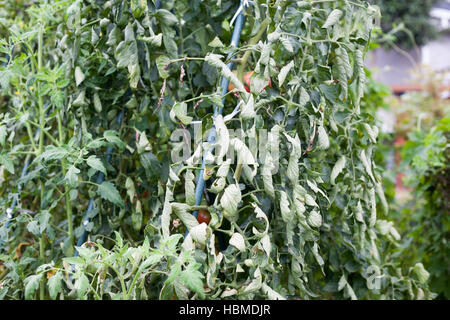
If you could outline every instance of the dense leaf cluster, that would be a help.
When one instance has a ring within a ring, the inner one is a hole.
[[[404,263],[414,263],[421,260],[425,268],[429,271],[430,289],[437,294],[437,300],[448,297],[449,270],[448,265],[448,241],[449,237],[448,200],[448,173],[449,109],[450,105],[447,99],[443,99],[433,90],[418,92],[411,92],[395,98],[389,96],[389,88],[371,80],[366,88],[370,90],[364,97],[365,102],[374,106],[386,106],[397,120],[391,133],[381,133],[379,138],[382,142],[376,150],[375,159],[377,163],[385,168],[382,175],[385,193],[390,206],[390,214],[402,238],[398,245],[397,254]],[[438,77],[432,77],[433,81],[437,81]]]
[[[430,272],[430,288],[442,299],[446,299],[450,296],[449,287],[450,276],[449,263],[449,253],[448,241],[450,237],[450,221],[448,213],[450,209],[450,198],[449,191],[450,171],[448,166],[450,159],[449,147],[450,117],[445,117],[428,131],[419,128],[409,133],[409,139],[402,149],[403,161],[402,166],[407,168],[406,173],[406,182],[408,186],[415,188],[418,197],[412,200],[414,208],[409,212],[405,210],[410,216],[408,223],[412,226],[410,245],[413,249],[408,252],[409,258],[422,260],[425,266]]]
[[[33,3],[23,16],[6,19],[10,34],[0,43],[5,65],[0,68],[0,81],[5,98],[1,107],[0,195],[3,270],[0,297],[46,297],[127,299],[132,298],[314,298],[422,298],[430,295],[426,285],[426,273],[421,264],[404,269],[390,252],[391,245],[400,239],[398,233],[386,216],[388,209],[377,168],[371,157],[379,134],[373,120],[373,111],[362,104],[366,80],[363,61],[377,9],[361,1],[255,1],[245,11],[246,20],[238,47],[229,46],[234,15],[241,4],[237,1],[164,1],[158,10],[153,1],[80,0]],[[196,206],[194,194],[203,151],[215,147],[207,156],[204,177],[208,184],[202,204]],[[199,120],[204,133],[214,125],[217,140],[191,144]],[[191,213],[200,208],[211,213],[210,225],[199,224]],[[235,87],[222,101],[220,78],[228,78]],[[88,231],[91,239],[75,249],[79,256],[73,257],[75,240]],[[242,84],[243,74],[253,69],[249,93]],[[228,54],[238,66],[236,74],[226,66]],[[186,149],[191,153],[179,161],[173,156]],[[30,162],[26,172],[20,177],[22,162]],[[223,114],[213,118],[214,108],[223,109]]]

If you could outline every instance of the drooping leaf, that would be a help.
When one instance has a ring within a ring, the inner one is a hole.
[[[76,85],[78,86],[84,81],[85,77],[85,75],[84,74],[79,66],[78,65],[75,69],[75,75]]]
[[[238,206],[241,200],[241,192],[239,188],[236,184],[231,184],[225,188],[224,192],[220,200],[220,205],[224,208],[225,212],[224,211],[225,216],[233,217],[236,215]]]
[[[114,144],[117,146],[121,149],[125,148],[126,145],[125,144],[118,136],[117,132],[113,130],[106,130],[103,135],[105,139],[109,142]]]
[[[243,85],[236,76],[221,59],[222,57],[221,55],[209,53],[205,58],[205,61],[212,66],[216,67],[220,70],[222,75],[226,78],[240,91],[244,93],[246,91]]]
[[[89,288],[90,284],[88,277],[83,273],[84,274],[81,274],[79,278],[75,281],[75,285],[74,286],[77,291],[78,298],[86,298],[85,294]]]
[[[279,75],[278,73],[278,78],[279,86],[281,87],[283,84],[289,72],[294,66],[294,61],[291,61],[281,69]]]
[[[5,145],[5,141],[7,133],[6,128],[6,126],[0,125],[0,146],[4,147]]]
[[[47,283],[51,299],[55,300],[58,294],[62,291],[63,273],[59,271],[58,271],[52,276],[51,276]]]
[[[100,159],[95,156],[90,156],[86,161],[87,164],[92,168],[98,171],[102,172],[106,175],[107,174],[106,169]]]
[[[191,205],[195,205],[195,186],[194,182],[195,176],[192,172],[191,170],[187,170],[185,176],[185,184],[186,200],[187,204]]]
[[[345,167],[346,163],[346,158],[344,155],[340,157],[333,167],[330,177],[330,181],[333,185],[335,184],[335,180]]]
[[[245,242],[243,236],[239,233],[234,233],[230,239],[229,241],[230,245],[232,245],[238,249],[240,251],[244,251],[246,247]]]
[[[172,210],[183,223],[187,228],[189,230],[199,224],[196,218],[190,213],[187,211],[191,208],[188,204],[172,202],[174,203],[171,203]]]
[[[332,26],[338,22],[341,17],[343,13],[342,11],[338,9],[334,9],[328,16],[325,22],[322,27],[323,28],[327,28]]]
[[[121,198],[120,194],[115,186],[115,185],[108,181],[104,181],[104,182],[99,185],[98,184],[97,192],[100,197],[113,203],[122,208],[124,207],[124,203],[122,198]]]
[[[25,286],[25,299],[29,300],[29,298],[30,300],[38,288],[39,286],[40,281],[42,277],[42,274],[35,274],[37,275],[32,275],[28,277],[24,280]]]
[[[330,144],[329,140],[328,135],[323,126],[319,126],[318,129],[318,148],[322,150],[324,150],[328,149]]]
[[[70,166],[66,173],[65,178],[65,179],[69,185],[74,186],[78,182],[80,170],[73,165],[71,166]]]

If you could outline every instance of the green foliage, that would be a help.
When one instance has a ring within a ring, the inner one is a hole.
[[[402,165],[406,173],[405,182],[414,189],[415,197],[409,205],[414,209],[410,211],[405,209],[404,213],[409,215],[408,222],[412,229],[410,243],[406,252],[410,259],[420,260],[431,274],[430,281],[430,288],[442,299],[448,299],[450,295],[450,279],[449,262],[450,250],[448,243],[450,236],[450,220],[449,216],[450,208],[450,196],[449,191],[450,171],[449,167],[450,155],[449,141],[450,123],[450,117],[445,117],[429,130],[417,129],[408,134],[409,139],[402,149],[403,161]]]
[[[410,0],[406,1],[390,0],[369,0],[370,3],[377,5],[382,13],[381,22],[381,27],[384,32],[388,32],[402,24],[410,33],[399,31],[395,36],[395,43],[406,49],[410,49],[417,45],[420,46],[435,38],[437,34],[435,27],[431,24],[430,11],[436,0]]]
[[[413,270],[420,270],[423,266],[427,269],[422,276],[424,280],[428,273],[431,290],[441,299],[448,299],[448,238],[448,168],[448,123],[449,105],[448,100],[439,98],[438,89],[442,83],[437,81],[438,77],[434,75],[427,80],[425,71],[422,75],[425,89],[421,92],[411,92],[397,98],[389,97],[389,88],[373,81],[369,82],[364,100],[375,109],[381,106],[386,109],[397,119],[392,133],[380,133],[380,138],[384,143],[379,144],[374,157],[376,162],[385,169],[382,174],[384,187],[396,227],[402,238],[397,247],[393,249],[395,255],[406,264],[424,263]]]
[[[290,298],[379,299],[430,298],[422,268],[399,265],[391,249],[399,239],[395,227],[387,219],[387,206],[381,183],[380,171],[372,159],[378,133],[371,108],[363,100],[367,76],[363,60],[378,11],[367,3],[350,1],[280,1],[270,2],[258,1],[246,10],[246,20],[238,48],[228,46],[231,36],[230,22],[239,5],[236,1],[164,1],[160,10],[150,1],[43,1],[33,3],[22,17],[9,17],[10,33],[0,44],[1,52],[12,57],[0,71],[2,93],[6,98],[1,106],[1,148],[0,200],[3,273],[1,294],[6,298],[123,299],[221,298],[274,299]],[[186,146],[186,135],[193,135],[194,120],[202,120],[202,130],[217,128],[216,152],[208,154],[205,176],[212,183],[209,195],[200,206],[193,206],[194,173],[200,169],[201,146],[212,147],[210,143],[196,144],[192,157],[178,161],[171,157]],[[249,93],[244,88],[242,74],[230,71],[226,57],[230,52],[242,71],[254,70]],[[226,95],[222,106],[219,86],[221,77],[229,79],[236,89]],[[240,114],[225,120],[221,115],[213,119],[213,106],[222,107],[224,115],[230,114],[241,100]],[[212,222],[199,224],[191,213],[200,208],[209,210]],[[26,175],[21,178],[21,189],[16,183],[22,162],[33,157]],[[87,230],[91,235],[89,241],[76,248],[73,240]],[[18,204],[8,227],[6,213],[18,193]],[[82,223],[90,198],[96,199],[87,224]],[[182,141],[170,137],[175,130],[183,129]],[[268,132],[272,138],[266,141],[255,133]],[[251,141],[259,140],[264,146],[256,151]],[[96,182],[98,174],[107,172],[103,183]],[[224,159],[227,151],[235,151],[232,157]],[[38,127],[41,133],[35,138],[32,132]],[[121,125],[117,120],[119,114],[124,115]],[[269,79],[274,83],[265,89]]]

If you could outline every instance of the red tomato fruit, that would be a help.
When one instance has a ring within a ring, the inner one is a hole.
[[[197,219],[197,220],[199,223],[200,224],[204,222],[205,223],[208,225],[211,219],[211,216],[209,212],[205,210],[200,209],[198,212]]]

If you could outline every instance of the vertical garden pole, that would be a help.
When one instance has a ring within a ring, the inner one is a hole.
[[[94,202],[94,198],[91,198],[89,202],[88,208],[83,219],[82,223],[84,227],[86,227],[90,220],[89,215],[90,213],[93,209]],[[82,234],[78,239],[77,242],[77,246],[80,246],[86,241],[88,234],[87,230],[85,229]],[[108,147],[106,153],[106,161],[108,164],[111,160],[113,149],[112,147]],[[100,184],[104,181],[105,177],[104,173],[100,172],[97,177],[96,184]],[[122,123],[123,115],[124,111],[120,111],[117,117],[117,121],[119,125],[120,127]],[[78,256],[78,252],[76,250],[75,252],[75,256]]]
[[[241,34],[245,19],[244,15],[244,11],[247,5],[242,2],[241,4],[240,11],[236,19],[230,46],[237,47],[240,39]],[[203,155],[201,169],[198,178],[195,192],[196,206],[200,205],[202,200],[202,196],[205,184],[205,181],[203,177],[204,173],[205,161],[207,154],[213,150],[213,146],[209,150],[205,150]],[[229,80],[222,76],[221,84],[222,92],[222,106],[225,102],[225,95],[228,91]],[[216,136],[216,130],[214,124],[213,124],[208,137],[208,143],[214,143]],[[214,120],[219,114],[222,114],[222,107],[214,106],[214,112],[213,116]],[[235,63],[231,62],[226,65],[231,71]],[[196,218],[198,214],[198,209],[192,213]],[[227,58],[227,60],[232,57],[232,53],[230,53]],[[187,230],[186,235],[189,234]]]

